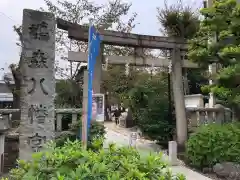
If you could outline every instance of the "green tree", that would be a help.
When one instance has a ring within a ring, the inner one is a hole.
[[[132,4],[124,3],[119,0],[115,0],[111,1],[104,5],[95,4],[88,0],[77,0],[74,2],[69,2],[64,0],[60,0],[55,4],[50,0],[45,0],[47,8],[39,8],[43,11],[49,11],[55,14],[55,16],[61,18],[70,22],[75,23],[84,24],[90,18],[94,18],[94,22],[97,26],[101,26],[102,29],[116,29],[117,31],[130,32],[135,26],[134,22],[136,15],[134,12],[132,15],[127,21],[122,21],[123,17],[127,15],[130,8]],[[83,42],[74,41],[69,39],[66,31],[64,31],[57,29],[56,36],[56,52],[58,57],[55,66],[57,74],[64,78],[72,80],[78,72],[80,67],[80,63],[77,64],[74,71],[71,77],[69,71],[72,67],[62,68],[60,65],[61,60],[67,60],[66,54],[69,50],[76,51],[87,51],[87,44]],[[14,99],[14,108],[20,108],[20,90],[22,78],[21,65],[23,61],[22,55],[21,53],[19,62],[16,64],[11,64],[10,69],[13,76],[14,85],[10,85],[10,79],[6,76],[4,79],[6,83],[12,92]],[[69,89],[73,89],[76,87],[75,83],[62,81],[57,84],[57,92],[59,86],[63,86],[60,84],[68,83],[73,88],[63,88],[60,93],[67,95],[66,97],[56,100],[58,102],[62,105],[63,104],[69,104],[69,99],[73,99],[79,94],[75,94],[70,98],[69,92],[70,93]],[[118,52],[123,52],[125,53],[129,51],[129,48],[122,48],[110,46],[105,46],[106,53]],[[19,42],[16,44],[23,48],[23,46],[21,27],[14,26],[14,30],[19,37]],[[77,88],[76,91],[82,91],[82,88]],[[20,119],[19,114],[16,119]],[[62,100],[66,100],[67,102],[62,102]],[[67,91],[63,93],[63,89]]]
[[[211,77],[214,81],[214,85],[209,86],[205,86],[203,89],[204,91],[213,92],[217,97],[220,100],[226,105],[235,108],[235,110],[240,108],[240,63],[239,59],[240,55],[240,35],[239,31],[240,25],[240,7],[235,0],[216,0],[211,8],[203,8],[200,13],[206,18],[201,21],[200,28],[196,35],[190,42],[188,55],[191,60],[202,65],[206,67],[209,63],[217,63],[221,67],[216,74]],[[238,118],[240,117],[240,113],[237,113]]]
[[[44,0],[47,6],[47,9],[41,8],[41,10],[45,11],[49,11],[55,14],[56,17],[63,19],[72,23],[87,25],[89,19],[92,19],[94,24],[101,30],[112,29],[123,32],[130,32],[135,26],[134,22],[136,15],[134,12],[130,18],[125,17],[130,9],[132,4],[123,2],[120,0],[110,0],[104,5],[96,4],[91,1],[87,0],[76,0],[71,2],[64,0],[60,0],[54,3],[50,0]],[[78,51],[87,52],[87,43],[68,39],[68,32],[63,30],[57,29],[56,36],[56,49],[57,55],[61,57],[61,60],[58,60],[56,68],[59,75],[66,78],[66,74],[70,74],[69,73],[70,66],[66,69],[60,68],[59,63],[63,60],[67,60],[66,56],[68,51]],[[125,48],[110,46],[104,46],[104,54],[115,54],[124,51],[128,50],[130,48]],[[81,63],[77,63],[77,64],[71,78],[73,79],[77,74]],[[123,17],[128,20],[123,21]]]
[[[131,70],[128,75],[126,75],[125,68],[124,66],[119,66],[115,65],[113,66],[109,66],[107,70],[103,72],[103,75],[102,88],[104,92],[108,92],[109,96],[109,103],[112,104],[119,104],[120,102],[124,102],[124,104],[128,104],[127,100],[128,98],[128,92],[133,88],[136,81],[139,77],[138,78],[138,74],[141,73],[134,70]]]
[[[168,105],[168,96],[167,75],[164,73],[160,73],[152,75],[149,73],[139,73],[139,78],[135,80],[134,87],[129,92],[129,104],[132,111],[133,116],[134,120],[145,136],[146,136],[153,140],[157,140],[162,145],[166,145],[168,141],[169,141],[173,131],[173,127],[171,123],[169,123],[169,119],[168,114],[169,116]]]
[[[168,6],[166,2],[164,8],[157,8],[158,13],[157,17],[160,24],[162,26],[160,30],[165,35],[169,37],[180,37],[188,40],[193,38],[198,30],[200,25],[199,14],[196,8],[193,8],[192,6],[184,4],[181,0],[176,4]],[[208,83],[207,78],[203,75],[206,70],[206,68],[203,68],[199,69],[185,69],[186,74],[187,72],[187,77],[189,81],[189,90],[190,94],[196,94],[201,93],[201,85],[206,85],[204,84]]]
[[[181,37],[187,39],[189,39],[193,37],[198,30],[199,26],[199,17],[197,11],[190,6],[188,5],[183,4],[182,0],[178,0],[178,3],[169,6],[166,2],[166,0],[165,0],[165,4],[164,8],[157,8],[157,13],[158,11],[157,17],[160,24],[162,26],[160,30],[165,35],[171,37]]]
[[[41,9],[54,13],[56,17],[58,17],[73,23],[82,24],[86,24],[90,18],[93,18],[93,22],[98,28],[106,30],[107,29],[112,29],[123,32],[130,32],[135,26],[134,22],[136,15],[134,12],[131,17],[125,21],[121,19],[128,14],[129,9],[131,8],[131,4],[123,2],[119,0],[113,0],[109,1],[104,5],[100,5],[92,2],[88,0],[77,0],[73,2],[69,2],[64,0],[61,0],[56,3],[51,2],[51,0],[44,0],[47,6],[47,9]],[[76,102],[79,102],[82,98],[78,96],[82,93],[82,86],[78,85],[75,85],[76,83],[72,81],[76,77],[79,72],[80,67],[81,63],[77,63],[76,67],[74,69],[71,77],[65,75],[69,73],[69,67],[66,69],[60,68],[59,63],[62,61],[57,61],[56,66],[57,72],[63,77],[67,77],[67,79],[70,79],[69,82],[65,81],[60,81],[62,82],[56,86],[61,86],[61,83],[66,83],[72,87],[70,88],[62,88],[60,93],[66,95],[66,97],[62,98],[63,96],[57,100],[66,100],[65,104],[69,104],[69,100],[71,101],[77,97],[79,97]],[[63,60],[67,60],[66,55],[68,51],[78,51],[87,52],[87,45],[85,42],[81,42],[73,40],[69,40],[67,32],[57,29],[56,38],[56,51],[58,55]],[[104,54],[109,55],[117,55],[128,54],[133,53],[133,49],[128,48],[105,45],[104,48]],[[73,97],[69,96],[73,95]]]
[[[157,8],[158,15],[157,16],[159,23],[161,26],[160,30],[165,36],[184,39],[185,40],[192,38],[195,35],[199,28],[199,16],[196,12],[198,11],[192,7],[188,5],[190,4],[185,4],[180,0],[179,0],[177,4],[172,5],[168,5],[165,0],[165,7],[163,8]],[[186,72],[188,76],[187,79],[187,84],[185,80],[183,87],[184,86],[185,91],[192,93],[191,90],[196,90],[192,87],[197,87],[197,89],[200,89],[196,80],[201,78],[197,78],[201,76],[201,71],[198,69],[194,71],[182,68],[182,72],[183,70],[183,75],[187,75],[185,74]],[[176,120],[170,120],[170,121],[174,122],[170,124],[165,122],[165,129],[170,129],[172,133],[173,132]],[[163,51],[162,54],[167,57],[167,56],[171,56],[171,52],[167,51]],[[197,72],[200,72],[197,77]],[[173,105],[172,101],[167,103],[172,103]],[[173,127],[169,126],[173,124]],[[182,132],[185,134],[184,130]],[[189,85],[191,85],[190,89]],[[173,115],[170,117],[174,117]],[[189,82],[190,79],[190,84]]]
[[[78,108],[82,107],[82,89],[81,84],[75,81],[70,79],[66,80],[63,79],[56,82],[56,94],[55,103],[57,107],[71,107]]]

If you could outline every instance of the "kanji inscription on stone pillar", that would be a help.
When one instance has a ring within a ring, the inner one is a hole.
[[[21,89],[21,108],[20,143],[20,159],[24,159],[27,160],[31,158],[31,154],[34,150],[39,151],[45,142],[54,138],[55,133],[54,110],[55,82],[54,62],[55,60],[55,18],[53,14],[49,13],[26,9],[24,9],[23,12],[22,31],[23,41],[24,42],[22,51],[24,60],[22,66],[23,83]],[[39,141],[40,145],[35,143]]]
[[[28,137],[28,143],[30,147],[31,147],[33,152],[39,152],[43,146],[46,141],[46,136],[41,136],[37,133],[36,133],[32,136]]]

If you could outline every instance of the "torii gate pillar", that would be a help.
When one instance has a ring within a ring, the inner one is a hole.
[[[97,58],[94,69],[93,80],[93,92],[96,93],[102,93],[100,92],[101,90],[102,73],[102,69],[103,53],[104,45],[102,44],[100,45],[100,49],[99,56]]]

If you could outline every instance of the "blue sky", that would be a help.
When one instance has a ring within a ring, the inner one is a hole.
[[[0,69],[4,67],[4,71],[2,69],[0,72],[0,80],[4,72],[8,72],[8,65],[12,63],[17,63],[19,59],[19,50],[16,44],[17,40],[17,36],[13,29],[13,25],[20,25],[22,20],[22,12],[24,8],[37,9],[41,7],[45,7],[45,4],[43,0],[0,0],[0,19],[2,26],[0,33]],[[157,12],[156,7],[164,7],[164,0],[124,0],[132,3],[132,7],[130,13],[136,12],[138,14],[136,22],[139,23],[136,27],[133,32],[136,33],[150,35],[160,35],[159,30],[160,27],[157,21]],[[188,4],[197,7],[201,6],[203,0],[197,0],[193,1],[189,0],[184,0]],[[108,0],[91,0],[101,4],[106,3]],[[172,4],[177,3],[177,0],[167,0],[167,4]],[[71,1],[76,1],[74,0],[68,0]],[[55,0],[51,0],[54,2]]]

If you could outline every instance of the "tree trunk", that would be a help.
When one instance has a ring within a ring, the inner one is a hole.
[[[15,93],[13,93],[13,109],[20,109],[20,95],[19,95]],[[17,113],[13,113],[12,116],[12,120],[20,120],[20,112],[15,112]]]
[[[13,95],[13,109],[20,109],[20,91],[21,83],[19,79],[15,79],[15,85],[14,85],[15,87],[12,93]],[[13,113],[12,118],[12,120],[20,120],[20,112],[16,112],[18,113]]]

